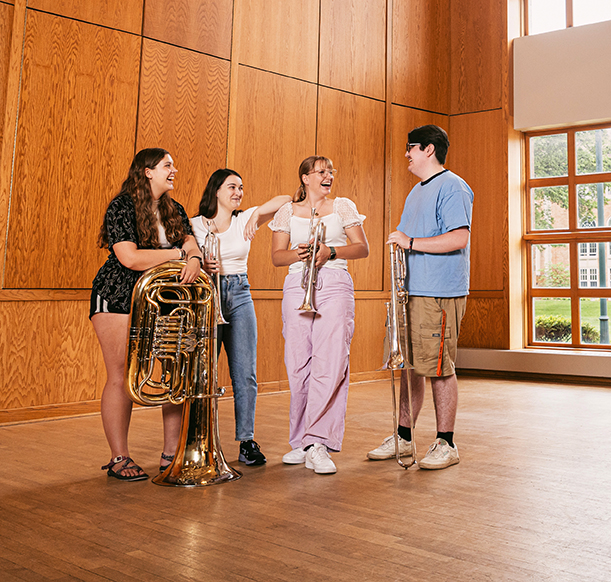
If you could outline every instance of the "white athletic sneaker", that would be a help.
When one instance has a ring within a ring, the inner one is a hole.
[[[371,460],[383,460],[396,458],[395,449],[395,445],[394,434],[385,439],[381,445],[375,449],[367,453],[367,457]],[[400,457],[411,456],[412,452],[412,443],[404,439],[399,436],[398,439]]]
[[[326,446],[320,443],[314,443],[306,452],[305,466],[309,469],[313,469],[317,474],[328,474],[335,473],[337,469],[331,458]]]
[[[452,448],[444,439],[438,438],[429,448],[424,458],[419,463],[420,469],[442,469],[455,464],[459,463],[459,457],[456,445]]]
[[[306,458],[306,453],[302,447],[300,447],[292,450],[284,455],[282,459],[283,463],[292,465],[295,464],[300,464],[305,462]]]

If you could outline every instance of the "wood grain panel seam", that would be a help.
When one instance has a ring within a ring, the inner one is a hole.
[[[373,101],[380,103],[386,103],[385,99],[380,99],[357,93],[331,86],[318,83],[318,87],[324,88],[342,93],[355,96],[364,98]]]
[[[197,50],[192,48],[183,46],[173,43],[162,40],[156,38],[143,35],[134,35],[136,36],[140,36],[144,39],[157,43],[173,47],[182,50],[220,60],[230,63],[233,59],[223,57],[202,51]]]
[[[270,70],[243,63],[239,63],[239,66],[253,70],[263,72],[277,76],[301,82],[306,83],[313,86],[320,86],[319,83],[296,77],[275,71]]]
[[[414,111],[418,111],[420,112],[449,117],[450,116],[448,113],[425,109],[420,108],[406,105],[401,103],[396,102],[392,101],[391,105]]]
[[[60,14],[36,8],[28,8],[29,11],[37,13],[44,14],[67,20],[84,24],[95,27],[131,35],[132,36],[141,37],[143,34],[130,31],[123,29],[113,27],[99,23],[94,23],[89,21]]]
[[[492,112],[499,111],[503,112],[503,107],[495,107],[497,108],[484,109],[458,113],[450,114],[447,116],[452,117],[457,117],[476,114],[481,113],[487,113]]]

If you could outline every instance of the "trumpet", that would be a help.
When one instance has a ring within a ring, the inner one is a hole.
[[[219,254],[219,246],[218,237],[211,229],[211,222],[207,221],[208,231],[204,240],[204,244],[201,249],[204,257],[209,260],[218,260]],[[228,324],[223,315],[221,307],[221,297],[220,272],[215,273],[215,292],[217,296],[217,303],[218,307],[216,319],[216,325]]]
[[[320,220],[315,221],[316,213],[316,209],[312,207],[309,229],[309,233],[308,240],[314,239],[310,246],[310,253],[309,263],[305,265],[302,271],[302,278],[301,285],[305,292],[304,300],[302,304],[298,309],[303,311],[317,313],[317,311],[313,306],[313,293],[317,278],[318,270],[315,265],[317,252],[323,237],[323,230],[324,226]]]
[[[403,369],[410,366],[407,359],[408,347],[406,338],[407,328],[407,314],[406,310],[408,295],[405,283],[407,268],[405,253],[403,249],[396,244],[389,245],[390,251],[391,281],[391,301],[386,303],[387,313],[387,337],[389,349],[388,359],[382,369],[391,369],[391,382],[393,421],[396,460],[399,465],[406,469],[417,463],[412,403],[412,390],[409,369],[407,373],[407,395],[412,448],[411,459],[410,463],[405,463],[401,460],[399,451],[397,409],[395,381],[394,374],[395,370]],[[403,343],[401,340],[400,326],[404,329]]]

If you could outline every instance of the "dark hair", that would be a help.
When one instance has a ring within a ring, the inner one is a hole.
[[[233,170],[225,168],[216,170],[210,177],[202,195],[199,206],[198,214],[207,218],[212,218],[216,215],[218,207],[218,202],[217,193],[228,177],[232,175],[242,179],[239,173]],[[242,210],[234,210],[232,214],[236,215]]]
[[[408,137],[408,143],[420,143],[420,150],[424,150],[428,145],[432,144],[435,148],[435,156],[440,164],[445,164],[447,153],[450,143],[447,133],[440,127],[436,125],[431,124],[418,127],[409,132]]]
[[[146,176],[146,169],[154,169],[169,152],[161,148],[147,148],[138,152],[132,161],[127,177],[123,183],[119,192],[113,200],[125,194],[129,194],[135,204],[136,220],[140,248],[160,248],[156,216],[153,211],[153,199],[149,180]],[[159,220],[164,227],[167,240],[172,244],[182,246],[186,235],[181,217],[171,199],[170,195],[166,191],[158,201]],[[105,216],[98,238],[98,243],[101,248],[108,247],[108,229]]]
[[[323,162],[326,168],[333,169],[333,164],[330,159],[323,156],[310,156],[301,162],[298,170],[299,174],[300,185],[293,197],[293,202],[299,202],[305,199],[306,197],[305,185],[302,180],[302,176],[311,173],[314,169],[317,162]]]

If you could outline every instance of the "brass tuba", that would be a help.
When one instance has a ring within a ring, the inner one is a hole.
[[[411,380],[409,370],[407,372],[407,395],[409,414],[409,419],[412,438],[412,447],[411,462],[405,464],[401,460],[399,450],[396,393],[394,371],[408,367],[407,357],[408,349],[406,338],[407,334],[407,316],[406,309],[408,297],[405,281],[407,270],[405,251],[398,245],[390,244],[391,286],[391,301],[386,303],[387,311],[387,336],[389,352],[386,363],[382,369],[391,369],[391,379],[393,422],[396,460],[399,465],[406,469],[417,463],[413,416]],[[402,345],[401,328],[403,328],[403,347]]]
[[[185,285],[178,281],[185,261],[170,261],[147,270],[139,279],[133,292],[130,329],[127,351],[126,384],[129,397],[136,403],[147,406],[169,403],[183,405],[179,443],[172,463],[152,481],[158,485],[191,487],[215,484],[240,478],[241,474],[227,463],[221,450],[218,426],[217,398],[225,392],[217,387],[217,363],[216,320],[218,308],[214,286],[204,270],[193,284]]]

